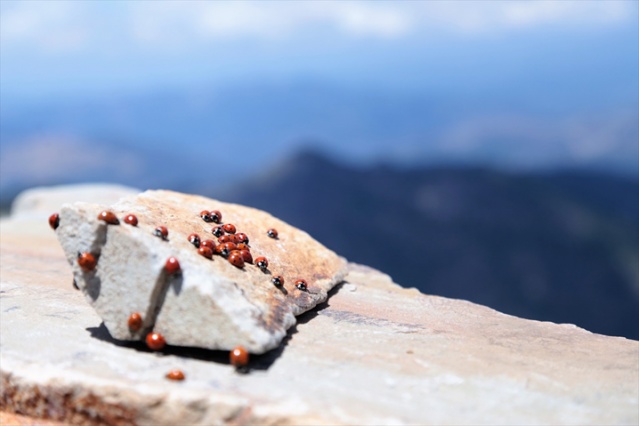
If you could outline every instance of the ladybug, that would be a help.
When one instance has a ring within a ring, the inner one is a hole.
[[[210,217],[210,213],[208,210],[204,210],[200,212],[200,217],[206,222],[212,222],[211,215]]]
[[[229,235],[223,235],[218,238],[218,242],[221,244],[229,242],[233,242],[234,244],[234,240],[233,236]]]
[[[253,263],[253,259],[251,254],[249,250],[245,249],[239,249],[239,247],[238,246],[238,250],[242,256],[243,259],[245,263],[249,263],[251,264]]]
[[[243,256],[241,252],[237,250],[231,251],[228,257],[228,259],[231,264],[239,268],[243,268],[245,263]]]
[[[271,238],[276,239],[278,238],[278,232],[276,229],[272,228],[267,231],[267,235]]]
[[[302,291],[306,291],[307,289],[307,282],[303,279],[298,279],[295,283],[296,288]]]
[[[141,329],[143,322],[142,316],[139,313],[135,312],[130,315],[127,323],[130,330],[135,332]]]
[[[236,232],[236,228],[234,224],[229,223],[224,225],[223,224],[223,228],[226,233],[231,234],[235,234]]]
[[[222,215],[220,211],[216,210],[212,210],[211,212],[210,210],[209,216],[212,222],[220,224],[218,223],[220,223],[222,219]]]
[[[164,338],[161,334],[154,332],[148,333],[145,340],[148,347],[152,350],[157,351],[162,349],[166,344],[166,342]]]
[[[250,248],[247,244],[243,243],[236,243],[236,246],[238,250],[246,250],[250,252]]]
[[[88,272],[94,270],[97,264],[97,261],[93,254],[87,252],[82,253],[78,253],[77,262],[78,264],[84,272]]]
[[[167,260],[164,267],[167,273],[171,275],[174,274],[179,273],[181,269],[180,266],[179,262],[175,257],[171,256]]]
[[[212,240],[209,239],[205,240],[200,243],[200,247],[207,247],[213,251],[215,250],[216,246],[215,242]]]
[[[217,251],[224,257],[228,257],[232,251],[237,250],[237,249],[236,245],[232,242],[228,242],[226,243],[220,244]]]
[[[126,216],[125,215],[124,222],[132,226],[137,226],[138,222],[138,221],[137,217],[133,214],[130,214]]]
[[[197,253],[209,259],[212,259],[213,255],[213,251],[210,247],[206,246],[200,246]]]
[[[247,235],[244,233],[237,233],[236,235],[235,233],[236,243],[242,243],[247,244],[249,243],[249,239]]]
[[[158,226],[153,232],[154,235],[164,240],[167,240],[168,238],[168,229],[164,226]]]
[[[237,346],[231,351],[229,356],[231,365],[239,369],[247,366],[249,361],[249,353],[245,348],[241,346]]]
[[[57,213],[55,213],[51,215],[48,220],[50,227],[54,230],[56,230],[58,228],[60,219],[59,218],[59,214]]]
[[[192,244],[197,248],[199,248],[201,243],[201,241],[199,235],[195,233],[192,233],[187,237],[188,241]]]
[[[167,373],[165,377],[170,380],[179,381],[181,381],[185,379],[185,375],[181,370],[177,369],[176,370],[172,370]]]
[[[225,232],[222,226],[217,226],[212,228],[212,234],[217,237],[221,237]]]
[[[281,275],[277,275],[279,276],[276,276],[271,280],[273,284],[277,287],[282,287],[284,283],[284,279]]]
[[[110,211],[104,211],[100,212],[98,216],[98,219],[103,221],[107,223],[107,224],[111,224],[115,225],[119,224],[119,221],[114,213]]]
[[[268,266],[268,260],[264,257],[258,257],[255,259],[255,263],[262,271],[266,271]]]

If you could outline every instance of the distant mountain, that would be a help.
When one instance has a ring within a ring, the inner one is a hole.
[[[305,230],[329,247],[352,261],[371,265],[389,274],[400,284],[417,287],[425,293],[470,300],[518,316],[561,323],[574,323],[593,332],[639,339],[639,214],[639,181],[597,173],[574,171],[543,174],[513,174],[478,168],[433,168],[399,169],[381,165],[364,168],[349,167],[314,152],[305,152],[274,166],[270,171],[226,192],[210,191],[210,195],[264,209]]]

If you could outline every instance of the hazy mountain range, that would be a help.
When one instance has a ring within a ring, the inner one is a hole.
[[[264,82],[213,89],[204,87],[160,92],[104,96],[97,98],[61,98],[38,103],[4,95],[0,99],[0,195],[5,203],[20,189],[37,184],[61,182],[106,180],[151,187],[201,182],[204,168],[208,178],[222,184],[232,184],[236,179],[237,163],[241,161],[244,175],[260,172],[298,149],[301,141],[354,164],[373,164],[380,161],[407,166],[447,164],[488,166],[503,169],[545,170],[577,167],[612,171],[639,176],[639,130],[636,98],[621,95],[616,103],[603,105],[600,110],[578,105],[554,105],[532,93],[524,99],[477,91],[463,95],[445,95],[435,92],[395,92],[347,87],[310,80],[284,83]]]
[[[422,168],[403,170],[385,166],[355,168],[342,165],[314,152],[305,152],[273,167],[269,172],[225,192],[210,188],[209,195],[261,208],[307,231],[329,247],[352,261],[370,265],[387,273],[402,285],[416,287],[425,293],[469,300],[521,317],[564,323],[574,323],[591,331],[639,339],[639,191],[639,181],[599,173],[576,171],[519,174],[493,171],[481,168]]]

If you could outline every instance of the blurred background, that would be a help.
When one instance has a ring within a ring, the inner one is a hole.
[[[299,227],[350,260],[379,268],[403,286],[416,287],[425,293],[470,300],[521,317],[579,325],[590,331],[639,339],[639,47],[639,3],[634,1],[292,2],[2,1],[0,10],[0,202],[5,213],[18,192],[33,186],[81,182],[116,182],[140,188],[164,188],[190,192],[262,208]]]

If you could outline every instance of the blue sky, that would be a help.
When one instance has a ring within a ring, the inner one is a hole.
[[[319,140],[326,151],[359,161],[466,161],[513,167],[604,165],[639,172],[639,1],[440,1],[380,2],[314,1],[301,2],[113,1],[1,1],[0,6],[0,87],[2,154],[0,169],[4,180],[24,181],[33,175],[42,176],[38,182],[56,181],[73,163],[99,164],[104,155],[74,147],[120,142],[128,147],[182,154],[194,160],[206,145],[243,155],[247,164],[256,168],[292,153],[303,139]],[[142,170],[146,155],[129,152],[122,169]],[[34,171],[14,159],[43,157]],[[254,154],[266,145],[271,157]],[[74,151],[86,156],[73,160],[68,153]],[[50,140],[69,150],[52,149]]]
[[[0,80],[7,96],[44,96],[63,94],[145,90],[170,86],[185,87],[196,84],[223,85],[252,80],[310,78],[363,87],[375,86],[395,90],[479,91],[499,87],[533,92],[548,87],[577,96],[579,91],[587,91],[605,100],[607,92],[637,89],[638,1],[570,1],[360,2],[109,2],[1,1]],[[528,81],[532,87],[522,87]]]

